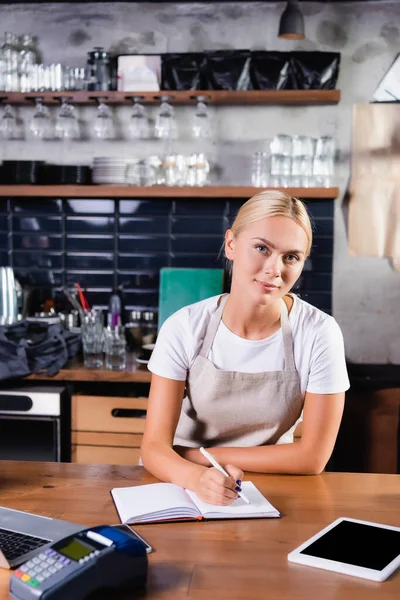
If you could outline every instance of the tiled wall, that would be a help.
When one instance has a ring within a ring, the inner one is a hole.
[[[158,308],[159,268],[166,267],[222,268],[223,260],[219,254],[225,230],[229,227],[242,201],[221,199],[133,199],[73,199],[9,198],[0,200],[0,264],[12,266],[20,283],[45,285],[59,291],[66,282],[79,281],[87,290],[88,299],[92,306],[106,308],[111,290],[117,286],[123,286],[126,309]],[[309,201],[308,207],[314,221],[314,242],[312,252],[299,281],[297,290],[304,299],[330,313],[332,305],[333,202],[329,200]]]

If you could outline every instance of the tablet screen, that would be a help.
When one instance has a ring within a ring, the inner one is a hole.
[[[308,555],[381,571],[400,554],[400,531],[343,520],[330,530],[299,553],[301,555]]]

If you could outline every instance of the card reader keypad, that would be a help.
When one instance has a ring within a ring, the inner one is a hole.
[[[62,555],[50,548],[47,549],[47,550],[25,563],[17,570],[14,573],[18,578],[34,587],[37,587],[44,581],[69,565],[72,561],[68,558]],[[100,553],[97,549],[77,562],[84,563]]]

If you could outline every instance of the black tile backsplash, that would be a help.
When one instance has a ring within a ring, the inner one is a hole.
[[[167,200],[159,199],[146,200],[140,199],[133,199],[125,200],[119,200],[119,211],[121,215],[140,216],[144,216],[148,215],[153,216],[168,216],[171,212],[171,201]]]
[[[183,235],[185,236],[172,236],[171,243],[171,251],[173,254],[182,253],[192,253],[194,252],[203,254],[210,253],[217,255],[222,245],[221,235],[207,236]]]
[[[114,217],[107,217],[89,216],[79,218],[81,217],[71,217],[67,216],[66,223],[66,229],[67,233],[83,233],[95,235],[96,234],[110,234],[114,233]]]
[[[161,217],[145,218],[138,218],[132,219],[121,217],[119,219],[119,229],[120,233],[129,234],[164,234],[168,235],[169,231],[170,221],[168,217],[160,216]]]
[[[21,234],[13,232],[10,237],[11,243],[11,256],[17,250],[39,249],[57,251],[62,251],[63,243],[63,238],[61,235],[57,236],[40,233],[27,233]]]
[[[32,216],[13,216],[12,223],[13,231],[18,232],[22,232],[26,231],[29,232],[52,233],[61,233],[61,217],[54,217],[36,216],[30,215]]]
[[[78,199],[10,198],[0,200],[0,265],[12,265],[19,280],[23,283],[49,286],[59,293],[64,283],[78,281],[85,288],[91,305],[106,308],[110,294],[114,286],[123,286],[126,309],[158,308],[159,269],[163,267],[224,268],[223,256],[220,252],[225,232],[242,204],[242,200],[210,199]],[[296,291],[304,299],[330,313],[332,302],[333,223],[334,203],[331,199],[308,202],[308,208],[313,220],[314,238],[312,253],[296,286]]]
[[[160,253],[169,251],[170,239],[167,235],[162,236],[149,234],[145,236],[131,236],[121,235],[118,240],[118,248],[121,253],[136,253],[141,252],[148,253],[155,252]]]
[[[7,232],[4,232],[0,233],[0,249],[3,250],[7,250],[8,248],[8,234]]]
[[[67,234],[65,246],[67,252],[113,252],[115,247],[114,235],[103,236],[79,235]]]
[[[58,214],[62,213],[63,209],[62,199],[54,200],[50,199],[46,199],[42,200],[36,198],[34,199],[16,199],[12,200],[12,209],[14,213],[22,214],[21,213],[34,215],[41,214],[49,215],[54,214]]]
[[[199,216],[197,217],[173,217],[171,220],[171,234],[192,234],[215,235],[221,235],[221,231],[223,227],[223,217],[209,217]]]

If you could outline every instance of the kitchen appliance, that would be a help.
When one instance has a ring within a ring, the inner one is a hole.
[[[71,458],[71,411],[70,398],[67,388],[63,387],[27,386],[0,390],[0,460],[44,461],[49,462],[69,462]]]

